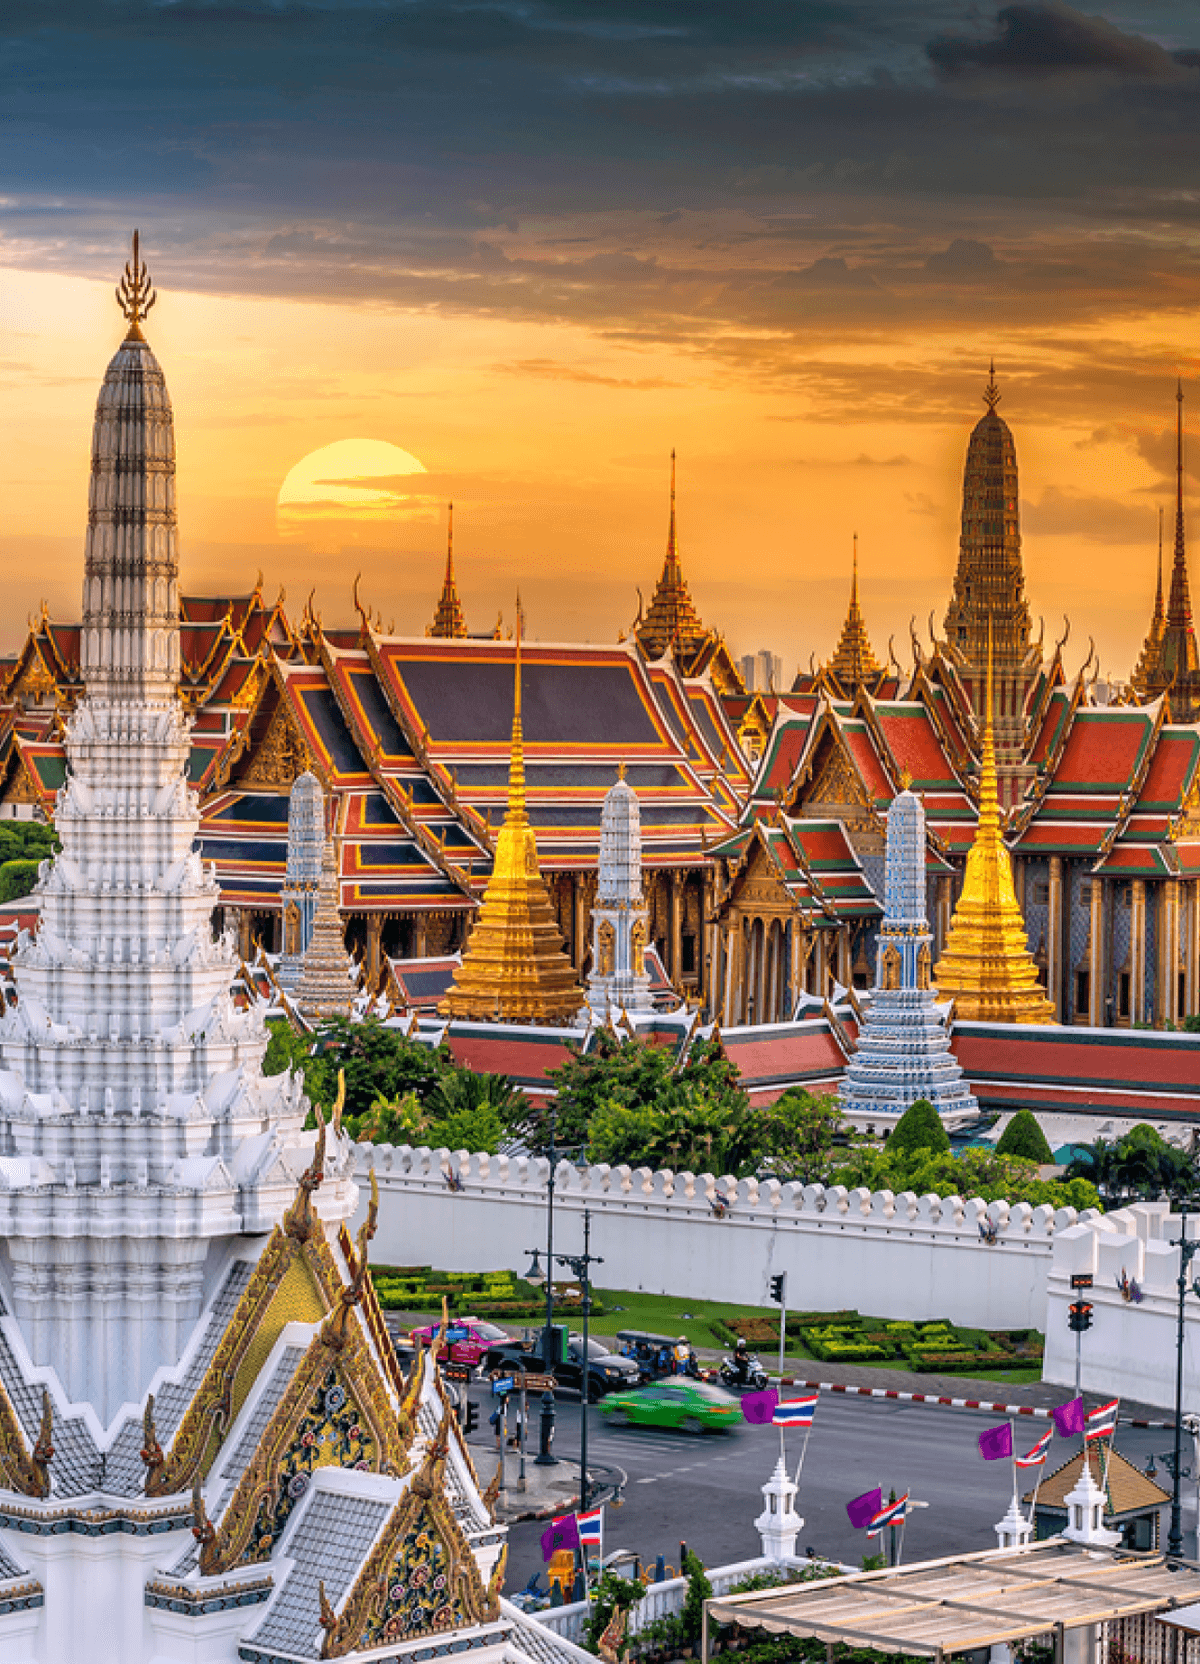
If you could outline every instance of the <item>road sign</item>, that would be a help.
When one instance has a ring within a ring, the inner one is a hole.
[[[544,1391],[555,1391],[558,1385],[556,1378],[552,1375],[531,1372],[522,1374],[521,1383],[526,1390],[531,1392]]]
[[[452,1325],[447,1328],[444,1339],[446,1343],[451,1345],[470,1340],[470,1331],[467,1327],[459,1325]]]
[[[1080,1273],[1078,1274],[1071,1274],[1070,1281],[1070,1285],[1073,1290],[1079,1290],[1088,1289],[1093,1286],[1093,1274]]]
[[[515,1385],[514,1376],[508,1375],[492,1379],[492,1394],[496,1396],[502,1396],[512,1391]]]

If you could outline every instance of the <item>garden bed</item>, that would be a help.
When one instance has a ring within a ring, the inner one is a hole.
[[[438,1314],[444,1297],[452,1315],[468,1315],[500,1321],[514,1321],[545,1316],[545,1290],[524,1281],[511,1272],[465,1273],[445,1272],[429,1266],[402,1266],[372,1265],[370,1274],[383,1309]],[[566,1318],[582,1301],[578,1284],[555,1283],[555,1304]],[[601,1315],[604,1308],[593,1292],[593,1315]]]

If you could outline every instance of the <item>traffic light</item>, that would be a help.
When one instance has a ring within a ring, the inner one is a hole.
[[[1091,1328],[1093,1320],[1093,1305],[1080,1301],[1070,1304],[1068,1311],[1068,1326],[1070,1331],[1080,1333],[1085,1332]]]
[[[782,1273],[773,1276],[770,1281],[770,1298],[777,1303],[782,1304],[784,1300],[786,1274]]]
[[[479,1427],[479,1409],[476,1403],[467,1397],[464,1408],[463,1432],[467,1436]]]

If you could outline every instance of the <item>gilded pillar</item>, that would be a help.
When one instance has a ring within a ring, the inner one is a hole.
[[[938,952],[939,956],[948,938],[952,916],[952,891],[953,879],[952,874],[948,873],[939,876],[937,883],[936,927]]]
[[[1093,875],[1090,882],[1089,965],[1089,989],[1088,1022],[1093,1027],[1103,1026],[1105,1020],[1104,1005],[1106,981],[1105,976],[1105,944],[1103,907],[1104,881],[1097,875]]]
[[[1163,881],[1160,886],[1159,928],[1157,934],[1158,955],[1156,1001],[1159,1022],[1175,1025],[1179,1019],[1178,996],[1180,948],[1180,887],[1177,879],[1171,878]]]
[[[366,961],[367,985],[371,992],[376,991],[379,985],[381,970],[381,941],[383,917],[378,913],[369,913],[367,917]]]
[[[669,974],[677,989],[682,989],[682,949],[683,893],[685,874],[677,869],[671,875],[670,910],[670,959]]]
[[[1063,994],[1063,864],[1061,856],[1051,855],[1049,861],[1047,931],[1047,994],[1054,1005],[1057,1018],[1061,1023],[1064,1017]]]
[[[737,977],[737,959],[736,946],[740,936],[740,925],[736,915],[731,915],[722,932],[721,975],[722,979],[720,991],[723,1027],[733,1026],[734,992]]]
[[[1130,919],[1130,1023],[1134,1026],[1146,1019],[1146,961],[1145,957],[1146,905],[1146,885],[1143,879],[1134,879],[1131,884]]]
[[[418,913],[414,922],[413,944],[413,957],[419,959],[427,956],[428,944],[428,924],[427,915],[423,913]]]
[[[1191,1016],[1200,1015],[1200,879],[1189,881],[1186,887],[1186,923],[1184,939],[1185,979],[1185,1001],[1183,1015]]]
[[[716,877],[715,869],[710,866],[704,870],[701,899],[700,960],[698,968],[698,992],[701,999],[711,1010],[716,1009],[713,997],[713,977],[719,937],[718,928],[714,920]]]
[[[576,972],[582,972],[587,945],[587,915],[585,878],[583,874],[577,873],[572,878],[573,893],[572,898],[573,909],[572,926],[572,958]]]
[[[237,939],[239,956],[245,963],[251,957],[252,949],[251,924],[251,915],[248,909],[243,908],[238,910],[237,917]]]
[[[848,988],[852,982],[852,968],[850,930],[850,926],[844,926],[838,931],[837,946],[837,969],[836,974],[838,982]]]

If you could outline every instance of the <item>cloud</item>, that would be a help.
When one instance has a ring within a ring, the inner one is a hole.
[[[635,391],[653,391],[676,388],[684,384],[680,382],[660,377],[626,377],[604,374],[588,370],[580,366],[560,363],[552,359],[524,359],[492,365],[492,369],[501,374],[518,376],[524,379],[533,378],[565,381]]]
[[[983,277],[991,278],[997,274],[1000,266],[991,245],[971,238],[954,238],[946,249],[929,254],[925,262],[925,270],[937,276],[963,280],[973,280]]]
[[[1044,491],[1040,500],[1025,504],[1023,517],[1026,530],[1040,536],[1073,536],[1100,543],[1154,547],[1157,535],[1156,515],[1147,508],[1132,506],[1117,499],[1094,495],[1087,495],[1050,486]]]
[[[1044,78],[1072,72],[1104,72],[1155,79],[1175,79],[1183,72],[1179,60],[1156,43],[1140,35],[1125,33],[1103,17],[1085,15],[1060,0],[1044,0],[1037,4],[1018,4],[1002,7],[996,15],[996,34],[987,38],[944,34],[930,41],[926,49],[930,61],[941,74],[951,76],[980,71]]]

